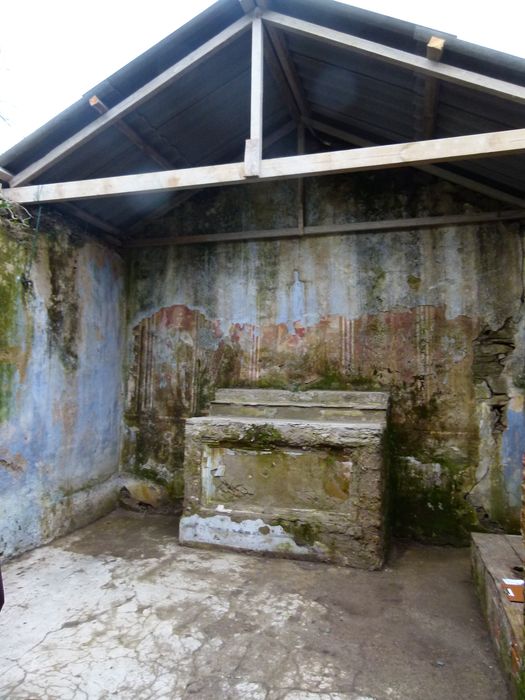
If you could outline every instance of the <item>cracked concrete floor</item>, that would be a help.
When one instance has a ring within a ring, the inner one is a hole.
[[[471,700],[506,700],[508,696],[481,617],[470,579],[468,550],[412,546],[397,548],[386,571],[367,572],[324,565],[183,548],[176,543],[176,523],[167,517],[137,515],[118,511],[84,529],[14,560],[3,568],[7,599],[0,617],[0,698],[52,700],[115,698],[121,699],[356,700],[448,700],[455,697]]]

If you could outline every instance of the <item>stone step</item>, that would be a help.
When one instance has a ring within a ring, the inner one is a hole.
[[[297,406],[302,405],[324,407],[342,406],[348,408],[363,410],[373,410],[386,411],[389,403],[389,394],[385,392],[362,391],[314,390],[297,392],[293,391],[276,389],[218,389],[213,404],[269,405],[274,406],[288,405]]]
[[[340,405],[318,405],[313,403],[295,404],[265,404],[212,402],[210,406],[210,416],[223,416],[255,418],[302,420],[303,421],[322,421],[348,423],[358,423],[384,420],[385,410],[356,408]]]

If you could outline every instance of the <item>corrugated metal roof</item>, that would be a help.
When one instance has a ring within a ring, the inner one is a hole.
[[[249,131],[250,33],[246,32],[127,115],[124,121],[175,168],[239,160]],[[307,37],[280,32],[314,119],[377,144],[421,139],[422,104],[425,86],[424,79],[409,70]],[[16,174],[99,116],[87,101],[94,93],[110,108],[244,15],[238,0],[221,0],[87,93],[83,98],[0,157],[0,166]],[[525,86],[525,60],[463,42],[447,34],[329,0],[268,0],[269,9],[423,56],[426,42],[433,33],[447,38],[442,62]],[[524,106],[487,94],[440,81],[435,113],[433,138],[525,127]],[[162,169],[113,124],[34,179],[34,184],[154,171]],[[82,209],[121,230],[125,239],[130,227],[181,200],[181,194],[163,193],[81,202]],[[525,157],[515,156],[439,166],[525,198]],[[291,115],[271,70],[265,71],[264,134],[272,134],[289,124]],[[280,147],[272,146],[272,155],[290,152],[290,136]],[[318,148],[325,148],[320,137]]]

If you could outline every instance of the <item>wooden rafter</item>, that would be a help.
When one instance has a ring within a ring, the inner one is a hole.
[[[182,204],[197,194],[201,190],[188,190],[179,193],[168,202],[157,208],[144,219],[140,220],[135,224],[128,228],[128,231],[133,234],[143,229],[146,224],[163,216],[173,209]],[[269,147],[279,141],[290,133],[295,129],[295,122],[288,122],[284,126],[265,136],[264,141],[265,147]],[[234,160],[242,159],[244,151],[237,154]]]
[[[310,110],[301,81],[297,72],[295,66],[280,32],[269,24],[267,27],[269,38],[278,60],[286,80],[289,89],[303,119],[311,116]]]
[[[525,208],[525,198],[521,198],[503,191],[490,185],[486,185],[466,176],[452,172],[436,165],[421,165],[412,167],[444,180],[453,183],[484,195],[496,200],[518,207]],[[372,141],[363,138],[345,130],[339,129],[318,120],[311,119],[308,123],[310,127],[317,131],[333,137],[341,141],[360,147],[366,147],[378,145]]]
[[[301,119],[301,115],[289,86],[273,45],[268,33],[268,28],[265,26],[265,62],[273,76],[277,87],[279,90],[290,115],[297,125]]]
[[[166,158],[159,152],[144,140],[136,130],[131,127],[122,120],[115,121],[115,127],[119,130],[149,158],[164,168],[172,168],[174,164]],[[108,113],[109,109],[102,100],[94,94],[89,100],[90,106],[94,108],[99,114],[103,114]]]
[[[13,178],[13,174],[9,172],[3,168],[0,167],[0,182],[4,182],[9,183],[11,182]]]
[[[59,207],[68,213],[90,224],[99,230],[109,234],[102,237],[109,243],[119,246],[121,243],[120,239],[114,237],[122,234],[121,230],[96,216],[89,213],[77,206],[68,202],[65,202]],[[0,168],[0,180],[8,183],[12,181],[13,175],[7,170]],[[8,191],[0,189],[0,195]]]
[[[475,158],[525,153],[525,129],[512,130],[432,140],[277,158],[261,160],[259,180],[272,180],[409,166],[419,166],[433,163]],[[176,170],[112,177],[14,188],[4,191],[7,199],[21,203],[50,202],[112,196],[134,193],[179,190],[241,183],[246,181],[243,162]]]
[[[14,176],[11,185],[15,187],[29,182],[84,144],[102,131],[157,94],[183,75],[232,41],[251,26],[250,17],[244,16],[167,69],[103,114],[93,122],[82,129],[38,160]]]
[[[488,76],[439,62],[368,40],[296,18],[271,11],[264,13],[264,22],[287,31],[303,35],[339,47],[349,49],[391,64],[397,65],[424,75],[428,75],[475,90],[480,91],[522,104],[525,104],[525,87],[520,85],[492,78]]]

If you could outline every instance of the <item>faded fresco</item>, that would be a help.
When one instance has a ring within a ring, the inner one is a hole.
[[[43,220],[39,231],[16,223],[8,215],[0,220],[0,549],[5,557],[29,549],[96,518],[114,507],[117,493],[112,478],[118,470],[122,414],[123,286],[122,264],[118,256],[79,233],[74,233],[60,220]]]
[[[204,414],[216,387],[338,388],[389,389],[393,402],[390,448],[392,511],[396,533],[440,541],[463,542],[470,528],[516,529],[519,524],[521,455],[525,447],[523,336],[522,235],[517,224],[451,226],[390,233],[339,235],[312,238],[141,249],[130,254],[128,286],[129,332],[125,467],[168,484],[174,496],[182,495],[183,418]],[[305,180],[305,215],[311,224],[473,211],[495,205],[445,183],[417,179],[406,172]],[[276,211],[281,213],[281,225],[290,225],[297,203],[293,182],[206,192],[152,229],[150,235],[183,234],[277,226]]]

